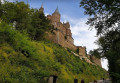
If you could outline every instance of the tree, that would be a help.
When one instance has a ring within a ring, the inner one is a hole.
[[[13,2],[15,3],[11,2],[4,1],[4,3],[0,9],[0,10],[2,13],[0,17],[1,19],[7,23],[11,23],[16,22],[16,29],[19,30],[24,31],[22,30],[27,30],[28,27],[31,27],[30,21],[31,23],[30,14],[30,9],[28,5],[27,5],[23,2]]]
[[[93,49],[95,50],[90,50],[89,55],[94,56],[95,56],[95,57],[100,59],[101,57],[101,53],[99,51],[101,50],[97,49]]]
[[[13,21],[15,18],[16,13],[15,10],[16,7],[15,4],[5,1],[4,4],[1,4],[0,11],[0,18],[4,20],[4,21],[8,23],[13,22]]]
[[[118,0],[82,0],[80,4],[80,6],[84,8],[85,10],[85,14],[92,16],[93,17],[89,18],[87,24],[88,24],[92,27],[94,27],[97,31],[97,35],[102,34],[100,33],[105,33],[113,29],[113,30],[117,29],[118,31],[120,28],[119,29],[120,21],[120,1]]]
[[[28,33],[28,34],[32,40],[36,40],[38,41],[44,39],[45,33],[51,29],[49,28],[53,27],[51,26],[49,20],[47,20],[47,19],[44,14],[44,13],[37,10],[38,9],[33,9],[29,8],[29,5],[24,3],[25,2],[9,2],[5,1],[3,5],[2,3],[2,7],[0,9],[1,13],[0,18],[5,22],[9,24],[11,24],[15,22],[15,26],[16,30],[18,30],[23,33],[24,32]]]
[[[97,42],[98,46],[99,44],[99,49],[101,52],[101,54],[102,56],[107,58],[108,60],[109,66],[109,70],[110,76],[111,76],[114,83],[119,83],[120,81],[120,69],[119,71],[120,67],[120,32],[116,30],[117,31],[111,31],[105,34],[103,35],[105,36],[100,37],[98,41]]]
[[[36,33],[31,33],[32,38],[36,40],[40,40],[45,38],[44,37],[47,30],[48,32],[51,26],[49,20],[47,20],[47,19],[44,14],[44,13],[37,10],[34,10],[34,12],[32,16],[32,23],[31,23],[34,28],[34,32]],[[33,31],[33,29],[31,30],[28,32]]]
[[[85,10],[85,14],[92,16],[88,19],[87,24],[91,25],[89,26],[96,29],[97,31],[97,35],[99,36],[99,40],[98,38],[97,44],[99,45],[99,48],[96,50],[98,50],[102,57],[106,57],[108,59],[109,67],[109,72],[112,79],[113,83],[120,83],[120,54],[119,56],[120,52],[120,1],[118,0],[82,0],[80,4],[80,6],[84,8]]]
[[[24,3],[25,2],[16,2],[16,13],[17,13],[15,17],[16,17],[16,20],[15,21],[17,22],[16,29],[23,31],[23,30],[28,31],[28,28],[32,28],[31,23],[32,22],[31,15],[32,12],[30,8],[29,9],[29,5]]]

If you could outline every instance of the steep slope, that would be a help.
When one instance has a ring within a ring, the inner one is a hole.
[[[105,78],[107,72],[101,68],[97,66],[91,65],[81,60],[77,57],[72,54],[64,48],[56,44],[52,43],[49,41],[42,41],[38,42],[34,41],[31,41],[27,35],[21,33],[5,23],[1,23],[0,26],[0,77],[0,83],[23,83],[47,83],[47,80],[50,75],[57,75],[58,77],[58,83],[73,83],[74,79],[75,78],[76,78],[80,81],[82,79],[83,79],[87,82],[92,81],[96,79],[99,79],[104,76]]]

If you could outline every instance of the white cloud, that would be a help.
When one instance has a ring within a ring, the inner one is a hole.
[[[0,1],[3,3],[3,0]]]
[[[108,70],[108,60],[106,59],[102,59],[102,67],[107,70]]]
[[[45,16],[50,15],[49,13],[45,13]]]

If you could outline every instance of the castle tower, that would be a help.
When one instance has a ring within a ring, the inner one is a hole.
[[[80,56],[86,56],[86,47],[78,46],[77,46],[79,53]]]
[[[40,12],[44,12],[43,4],[42,2],[41,8],[39,10]]]
[[[57,23],[60,22],[60,18],[61,16],[59,12],[58,7],[57,7],[55,11],[52,15],[52,20],[55,25]]]
[[[68,22],[64,24],[64,26],[66,29],[66,35],[71,37],[71,33],[70,26],[69,22]]]

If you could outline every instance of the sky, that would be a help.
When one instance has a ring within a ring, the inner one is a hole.
[[[40,8],[42,3],[43,3],[44,11],[45,15],[51,14],[50,15],[54,12],[57,7],[58,7],[59,11],[61,15],[61,22],[69,22],[71,27],[69,28],[71,28],[72,36],[74,39],[74,44],[78,46],[86,46],[87,53],[91,50],[96,49],[98,46],[94,43],[97,39],[96,34],[96,30],[94,29],[91,30],[89,27],[89,25],[86,25],[87,20],[89,17],[88,15],[84,15],[84,11],[85,11],[84,9],[80,7],[80,1],[82,0],[28,0],[28,4],[29,3],[31,8],[35,8],[38,9]],[[108,70],[107,63],[108,63],[106,59],[102,59],[102,63],[103,69],[104,67],[107,71]],[[27,0],[16,0],[19,1],[25,1],[23,2],[27,3]],[[10,1],[17,1],[15,0],[7,0]]]

